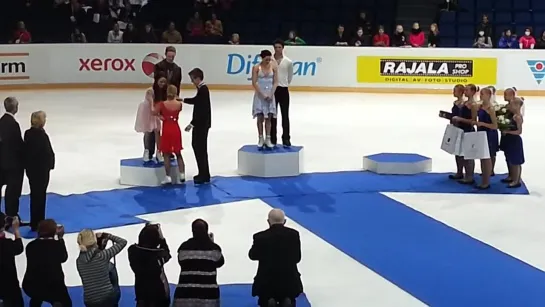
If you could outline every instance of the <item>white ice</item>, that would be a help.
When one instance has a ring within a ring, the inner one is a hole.
[[[448,172],[454,169],[454,159],[439,149],[446,122],[437,116],[439,110],[449,110],[454,99],[446,95],[401,95],[342,93],[310,93],[292,92],[290,108],[292,144],[305,146],[305,172],[321,172],[361,169],[363,155],[385,152],[417,153],[433,158],[433,172]],[[143,151],[142,136],[134,132],[135,112],[144,95],[144,90],[92,91],[37,91],[1,92],[3,96],[14,95],[20,100],[20,110],[17,116],[23,130],[28,128],[31,111],[45,110],[49,119],[46,126],[57,156],[57,165],[52,174],[49,191],[62,194],[70,194],[119,188],[119,160],[123,158],[140,157]],[[545,269],[545,224],[541,219],[545,214],[545,204],[542,196],[545,191],[545,163],[541,162],[545,127],[545,98],[527,97],[523,137],[526,163],[523,167],[523,177],[531,194],[527,196],[485,195],[388,194],[407,205],[541,269]],[[341,271],[328,273],[331,282],[358,275],[352,280],[353,292],[345,295],[335,295],[330,286],[312,282],[314,269],[319,272],[324,269],[317,260],[309,259],[301,264],[306,290],[311,298],[313,294],[319,298],[312,306],[353,306],[365,304],[369,306],[422,306],[424,305],[357,263],[305,229],[295,225],[306,239],[305,254],[323,253],[340,261]],[[209,140],[209,156],[212,175],[236,176],[236,154],[240,146],[257,142],[255,123],[251,116],[252,93],[212,91],[213,117]],[[191,134],[183,133],[188,177],[196,173],[195,161],[191,147]],[[70,248],[71,262],[65,268],[67,279],[74,280],[76,272],[72,266],[77,250]],[[179,122],[183,126],[190,121],[192,108],[186,106]],[[505,173],[506,169],[503,157],[500,152],[495,173]],[[178,232],[170,231],[180,242],[171,243],[176,247],[188,234],[186,230]],[[256,216],[267,211],[265,207],[254,205],[252,211]],[[245,230],[249,236],[261,226],[253,223]],[[245,263],[245,251],[232,262],[241,264]],[[133,233],[134,229],[117,229],[118,233]],[[181,96],[192,96],[194,91],[185,89]],[[24,259],[19,259],[20,271],[24,266]],[[426,206],[430,203],[441,204],[437,206]],[[29,193],[25,182],[24,193]],[[214,226],[220,227],[221,219]],[[241,281],[248,282],[246,275]]]

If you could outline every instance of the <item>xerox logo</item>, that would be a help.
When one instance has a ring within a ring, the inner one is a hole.
[[[102,71],[135,71],[135,59],[110,58],[102,59],[97,58],[91,59],[83,59],[79,59],[80,64],[79,71],[91,71],[95,72]]]

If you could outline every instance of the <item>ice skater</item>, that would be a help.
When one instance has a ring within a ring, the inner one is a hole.
[[[284,43],[281,39],[274,42],[274,58],[277,64],[278,76],[278,85],[274,93],[277,110],[280,106],[282,130],[282,143],[284,147],[291,147],[290,134],[290,121],[289,117],[290,95],[288,88],[292,81],[294,74],[293,62],[283,54],[284,47]],[[277,145],[277,120],[274,116],[271,120],[271,141],[273,145]]]
[[[274,147],[274,146],[271,140],[271,120],[277,116],[277,109],[274,95],[278,85],[278,76],[277,65],[272,62],[272,53],[267,50],[263,50],[260,54],[262,61],[253,67],[252,72],[252,82],[255,92],[253,101],[252,114],[254,118],[257,118],[257,128],[259,137],[258,146],[260,149],[266,147],[270,149]],[[266,136],[264,139],[263,135],[265,131]]]
[[[155,143],[150,140],[154,135],[159,139],[160,132],[159,134],[161,124],[159,118],[153,114],[154,102],[154,92],[152,88],[149,88],[146,92],[144,101],[140,103],[137,112],[135,123],[135,131],[139,133],[143,133],[144,135],[143,139],[144,147],[143,162],[148,162],[152,159]],[[159,148],[157,144],[157,152],[159,152]]]
[[[162,124],[162,131],[161,136],[160,149],[167,162],[163,164],[166,172],[166,176],[162,183],[164,184],[168,184],[172,183],[171,172],[171,166],[170,159],[171,155],[175,155],[177,160],[179,171],[179,176],[181,183],[185,182],[185,164],[181,152],[183,148],[181,132],[178,121],[179,115],[182,109],[182,102],[178,101],[178,97],[177,88],[173,85],[168,85],[166,101],[158,103],[155,108],[154,113],[161,116]]]

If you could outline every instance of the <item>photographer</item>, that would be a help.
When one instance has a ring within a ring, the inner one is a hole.
[[[128,248],[128,256],[130,265],[135,275],[135,294],[137,307],[168,307],[170,304],[170,291],[168,281],[164,272],[164,264],[168,262],[171,258],[170,251],[159,224],[146,224],[139,234],[138,243],[133,245]]]
[[[27,266],[23,282],[23,288],[25,292],[30,298],[30,307],[37,307],[42,306],[42,302],[47,302],[54,306],[71,307],[72,302],[65,284],[65,277],[61,265],[67,261],[68,255],[63,237],[64,235],[64,228],[51,219],[47,219],[40,222],[38,226],[38,238],[30,242],[26,247]],[[57,241],[54,237],[57,236]]]
[[[1,301],[0,306],[9,307],[24,307],[23,299],[16,268],[15,257],[23,253],[24,249],[19,229],[20,223],[18,218],[6,218],[4,214],[0,212],[0,296],[0,303]],[[5,229],[6,224],[11,224],[11,226],[15,239],[10,239],[6,238]]]
[[[192,224],[192,229],[193,237],[181,244],[178,250],[178,260],[181,270],[177,287],[174,296],[174,302],[173,307],[200,306],[220,306],[220,293],[219,286],[217,282],[217,269],[223,266],[225,262],[220,246],[215,243],[213,234],[208,232],[208,225],[203,219],[197,219]]]
[[[95,233],[91,230],[86,229],[81,231],[78,236],[77,241],[80,248],[80,253],[76,261],[76,266],[82,281],[85,307],[117,307],[120,297],[120,291],[117,279],[117,274],[115,266],[109,261],[123,250],[127,244],[126,240],[108,233]],[[109,240],[114,244],[110,247],[106,249]]]

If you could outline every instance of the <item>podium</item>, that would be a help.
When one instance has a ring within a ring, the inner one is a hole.
[[[133,158],[131,159],[122,159],[120,162],[120,185],[154,187],[160,186],[165,177],[165,171],[163,163],[156,163],[152,161],[148,162],[144,162],[141,158]],[[171,177],[173,183],[179,183],[179,174],[176,160],[166,161],[164,163],[171,163]]]
[[[245,145],[238,150],[238,175],[260,177],[266,178],[299,176],[303,171],[303,146],[294,146],[287,148],[279,146],[272,149],[260,149],[255,145]]]
[[[363,169],[369,171],[379,174],[402,175],[411,175],[431,172],[432,168],[432,159],[418,154],[410,153],[380,153],[363,157]]]

